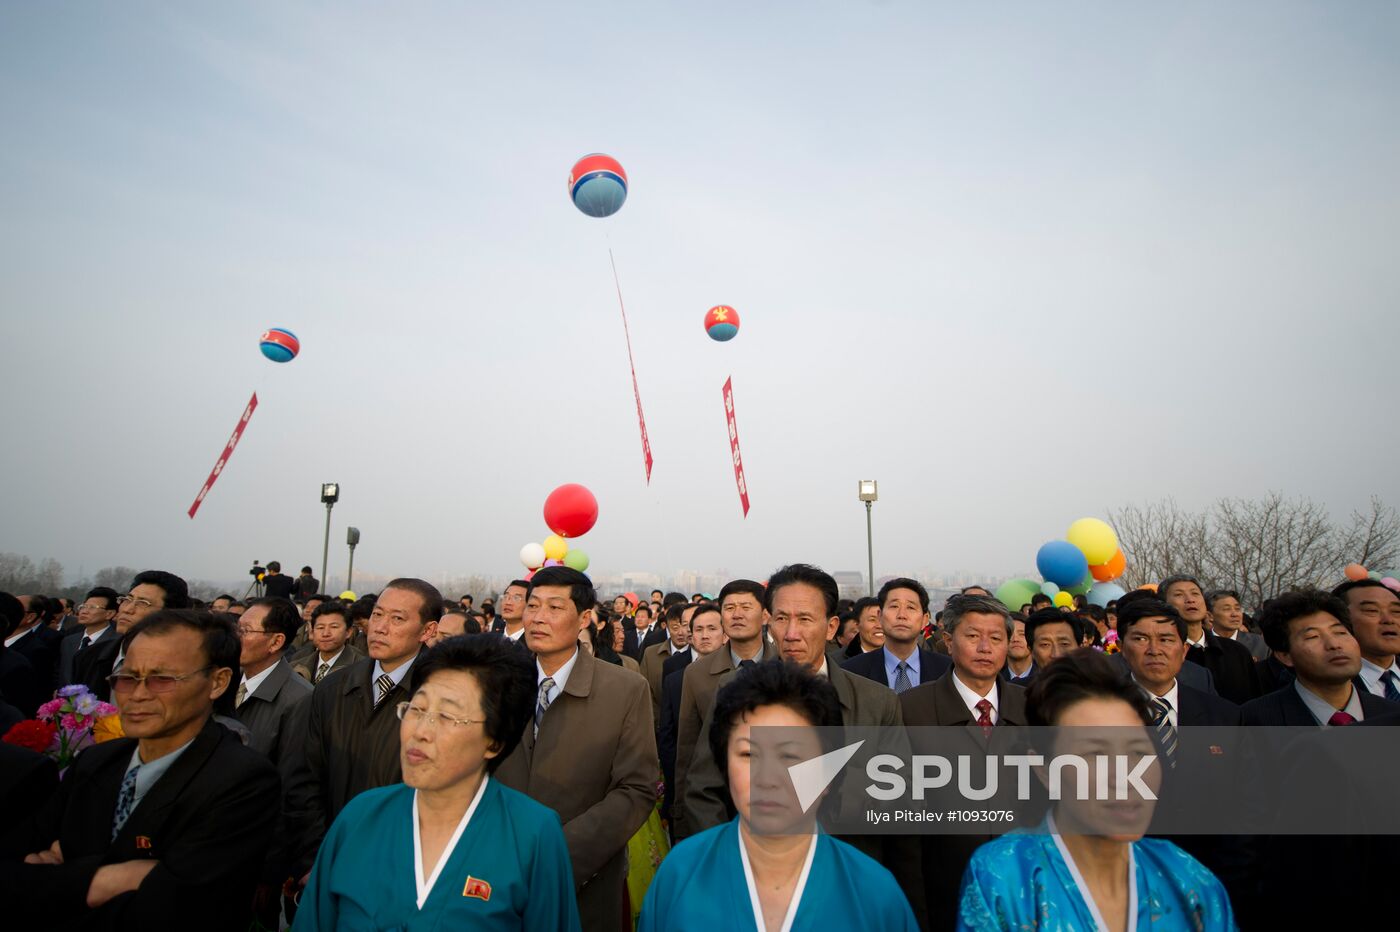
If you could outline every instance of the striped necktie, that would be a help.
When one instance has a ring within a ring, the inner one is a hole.
[[[913,684],[910,677],[910,668],[907,662],[900,660],[897,665],[895,682],[893,688],[896,693],[901,693],[911,688]]]
[[[113,842],[127,821],[135,805],[135,796],[136,778],[141,766],[140,764],[126,772],[118,794],[114,815],[111,837]]]
[[[331,665],[328,662],[322,661],[317,669],[313,683],[319,683],[329,670]]]
[[[235,706],[240,708],[247,696],[247,687],[246,683],[240,683],[236,691]]]
[[[1383,698],[1396,702],[1400,702],[1400,688],[1397,688],[1397,681],[1399,678],[1393,669],[1387,671],[1379,678],[1383,686]]]
[[[376,707],[383,702],[393,688],[394,685],[392,677],[386,673],[382,673],[376,680],[377,694],[374,705]]]
[[[1178,748],[1178,733],[1168,717],[1172,707],[1169,701],[1162,697],[1153,697],[1153,724],[1157,735],[1158,741],[1168,765],[1168,769],[1174,769],[1176,764],[1176,756]]]
[[[555,682],[552,677],[547,677],[540,682],[535,717],[535,725],[534,732],[536,738],[544,715],[551,703],[549,692],[555,687]]]

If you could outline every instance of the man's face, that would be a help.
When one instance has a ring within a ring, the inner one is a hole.
[[[635,623],[638,630],[646,628],[652,623],[652,615],[649,609],[645,606],[640,606],[635,616]]]
[[[857,631],[861,641],[863,649],[874,649],[883,646],[885,637],[881,624],[880,618],[881,614],[878,606],[870,606],[863,609],[858,617]]]
[[[613,609],[616,614],[621,615],[629,614],[630,608],[630,603],[625,596],[620,596],[614,599]],[[504,616],[504,608],[503,613]]]
[[[1135,679],[1144,686],[1153,691],[1166,691],[1179,673],[1186,658],[1188,645],[1180,635],[1174,622],[1161,616],[1141,619],[1133,624],[1120,640],[1121,651]]]
[[[678,617],[674,620],[666,623],[668,634],[676,649],[680,650],[688,646],[690,639],[690,631],[682,617]]]
[[[1039,625],[1035,634],[1031,650],[1034,661],[1038,668],[1043,669],[1053,660],[1074,650],[1077,646],[1075,633],[1069,622],[1055,622]]]
[[[917,638],[928,621],[929,615],[924,609],[917,592],[909,589],[893,589],[887,595],[883,608],[878,609],[879,623],[885,639],[894,643],[905,644],[913,643]]]
[[[793,583],[780,587],[772,596],[773,610],[769,624],[774,641],[783,657],[803,665],[815,673],[820,669],[824,659],[826,646],[839,624],[838,618],[827,614],[825,597],[818,587],[804,583]]]
[[[1361,668],[1359,644],[1353,635],[1340,620],[1326,612],[1318,612],[1311,615],[1294,619],[1288,623],[1289,639],[1289,652],[1278,656],[1281,661],[1295,670],[1299,679],[1326,685],[1341,685],[1357,675]]]
[[[228,613],[238,617],[240,617],[247,611],[247,607],[248,606],[236,603],[232,603],[228,609]]]
[[[1367,586],[1348,590],[1346,597],[1355,634],[1363,656],[1382,659],[1400,653],[1400,598],[1390,589],[1380,586]]]
[[[663,600],[663,595],[662,590],[652,590],[650,601],[654,604],[659,605]]]
[[[258,668],[270,659],[285,646],[285,636],[280,633],[273,633],[264,625],[271,610],[262,604],[251,608],[240,617],[238,624],[238,632],[241,646],[240,653],[240,666],[244,668]]]
[[[21,619],[19,627],[21,629],[30,627],[37,623],[39,617],[39,613],[35,604],[36,600],[34,596],[27,595],[23,595],[18,598],[22,606],[24,614]]]
[[[116,616],[116,612],[108,608],[108,603],[105,598],[97,597],[91,597],[78,606],[77,613],[80,624],[89,628],[98,628],[107,626]]]
[[[583,627],[592,621],[592,611],[579,612],[572,599],[570,586],[536,586],[529,595],[525,615],[527,646],[537,655],[543,656],[564,654],[573,650],[578,641]],[[620,632],[621,624],[615,624],[615,629]]]
[[[460,608],[461,607],[468,610],[472,608],[473,604],[473,597],[469,596],[463,596],[459,601]]]
[[[227,613],[231,604],[231,599],[220,597],[214,600],[209,607],[212,613]]]
[[[450,637],[465,635],[465,625],[467,618],[465,614],[458,612],[453,612],[442,615],[437,624],[437,631],[433,644],[439,643]]]
[[[725,598],[721,606],[724,631],[729,640],[745,642],[760,636],[767,614],[758,599],[751,593],[732,593]]]
[[[317,650],[326,655],[334,655],[342,649],[349,638],[349,631],[347,620],[343,615],[328,613],[317,619],[311,630],[311,639]]]
[[[1172,585],[1165,596],[1165,601],[1177,609],[1178,613],[1190,624],[1196,624],[1204,621],[1207,615],[1204,596],[1197,584],[1189,581],[1181,581]]]
[[[1243,612],[1239,600],[1230,596],[1221,596],[1216,599],[1210,608],[1210,614],[1213,631],[1223,636],[1229,636],[1240,629],[1243,619]]]
[[[316,608],[325,601],[321,599],[308,599],[302,609],[301,615],[303,622],[309,624]]]
[[[956,669],[973,679],[986,680],[995,678],[1006,663],[1008,647],[1007,621],[1000,615],[991,613],[969,612],[958,621],[949,639],[950,656]]]
[[[158,586],[148,583],[144,583],[131,588],[127,596],[119,602],[119,608],[117,618],[117,632],[123,635],[138,621],[154,612],[163,608],[165,604],[165,591]]]
[[[175,683],[171,692],[157,693],[151,691],[148,683],[141,683],[129,692],[113,690],[125,736],[141,739],[157,739],[175,735],[195,722],[205,720],[212,711],[214,701],[228,686],[233,672],[226,668],[196,672],[208,663],[203,647],[203,639],[199,632],[183,627],[159,634],[141,634],[134,638],[127,652],[121,673],[136,676],[165,675],[186,677]]]
[[[424,623],[422,613],[426,606],[416,593],[406,590],[389,588],[383,591],[377,600],[367,625],[367,640],[369,657],[380,661],[401,662],[413,656],[422,644],[430,642],[435,632],[435,623]]]
[[[720,614],[712,610],[698,613],[691,618],[691,644],[700,656],[708,655],[722,646],[728,641],[724,633]]]
[[[841,624],[838,630],[836,641],[842,648],[847,647],[852,639],[856,636],[858,628],[858,621],[854,618],[848,617]]]
[[[517,586],[509,586],[501,597],[499,611],[507,626],[514,627],[522,622],[526,601],[527,589]]]
[[[1012,635],[1008,643],[1008,659],[1017,663],[1025,661],[1030,655],[1030,649],[1025,636],[1025,622],[1014,618]]]
[[[697,593],[692,596],[692,604],[699,604],[704,601],[704,594]]]

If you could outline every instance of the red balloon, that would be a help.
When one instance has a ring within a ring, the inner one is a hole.
[[[562,537],[569,538],[581,537],[594,527],[598,517],[598,504],[594,495],[584,486],[572,483],[556,488],[545,501],[543,512],[545,522],[552,532]]]

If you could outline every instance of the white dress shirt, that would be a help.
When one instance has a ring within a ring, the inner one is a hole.
[[[1384,669],[1362,657],[1360,675],[1369,692],[1377,696],[1384,696],[1386,686],[1380,679],[1388,672],[1394,672],[1396,679],[1396,688],[1400,690],[1400,664],[1393,659],[1391,665]]]
[[[250,678],[244,675],[241,680],[241,685],[245,687],[244,703],[268,677],[277,665],[275,661],[264,670]]]
[[[571,658],[552,675],[554,683],[548,694],[548,700],[551,705],[563,690],[578,658],[578,650],[576,649]],[[545,673],[537,658],[537,686],[551,675]]]
[[[1179,683],[1174,679],[1169,690],[1160,697],[1168,702],[1170,707],[1167,717],[1173,727],[1179,727],[1178,715],[1179,709]],[[1144,687],[1139,683],[1139,687],[1147,697],[1154,712],[1158,706],[1156,702],[1157,695]]]
[[[991,703],[990,717],[993,724],[999,722],[999,697],[995,681],[992,685],[988,694],[984,696],[978,694],[964,683],[960,678],[953,674],[953,682],[959,694],[967,706],[973,718],[974,722],[981,716],[976,707],[981,700],[985,699]]]

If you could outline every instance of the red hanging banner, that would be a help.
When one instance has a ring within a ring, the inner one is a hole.
[[[745,518],[750,506],[738,437],[733,397],[732,376],[724,382],[723,393],[732,458],[737,486]]]
[[[653,462],[637,381],[626,315],[615,263],[611,249],[608,249],[621,311],[632,379],[639,423],[644,459],[646,481],[649,486]]]
[[[239,441],[258,403],[256,393],[254,393],[226,445],[204,485],[188,511],[188,515],[192,520],[204,499],[223,470],[235,447]]]

